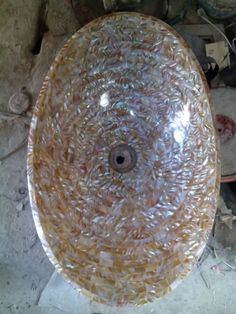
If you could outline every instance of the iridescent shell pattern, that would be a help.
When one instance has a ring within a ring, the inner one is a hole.
[[[59,272],[76,287],[96,301],[114,305],[147,303],[170,292],[191,270],[204,247],[212,227],[217,204],[219,188],[219,166],[217,142],[208,89],[199,66],[186,44],[172,28],[161,21],[141,14],[124,12],[111,14],[94,20],[75,33],[57,55],[45,79],[35,108],[31,126],[28,150],[28,179],[31,204],[36,227],[46,253]]]

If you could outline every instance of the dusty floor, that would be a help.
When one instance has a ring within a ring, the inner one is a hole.
[[[21,92],[22,88],[29,97],[29,101],[33,104],[36,98],[44,76],[57,50],[72,33],[80,27],[69,1],[57,0],[17,0],[0,0],[0,142],[0,211],[1,215],[0,226],[0,314],[12,313],[53,314],[61,313],[80,314],[146,313],[181,314],[187,313],[196,314],[234,314],[236,307],[236,297],[233,292],[236,279],[235,262],[226,253],[229,242],[223,241],[224,249],[220,251],[221,245],[210,244],[214,247],[215,255],[210,253],[194,272],[172,293],[165,298],[143,307],[136,308],[110,308],[92,303],[72,289],[60,276],[54,273],[54,269],[43,251],[33,223],[28,197],[26,177],[26,140],[29,128],[30,114],[26,117],[14,116],[5,113],[8,109],[9,100],[12,95]],[[235,228],[230,229],[218,223],[218,234],[227,234],[231,240],[230,247],[234,249]],[[227,205],[234,210],[236,206],[234,194],[229,187],[223,186],[223,193],[228,199]],[[1,158],[10,152],[14,151],[21,144],[21,148],[7,158],[2,161]],[[39,43],[44,32],[41,48]]]

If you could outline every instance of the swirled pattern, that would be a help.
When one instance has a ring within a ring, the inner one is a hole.
[[[118,13],[95,20],[77,32],[59,53],[49,71],[37,102],[31,126],[28,154],[29,189],[35,222],[43,245],[51,260],[66,277],[97,301],[112,304],[140,304],[148,302],[167,293],[189,272],[204,245],[212,225],[216,208],[219,183],[219,166],[216,140],[207,89],[200,70],[191,53],[182,40],[171,28],[159,20],[138,14]],[[109,153],[118,145],[129,145],[137,155],[136,165],[129,171],[122,173],[113,169],[109,162]]]

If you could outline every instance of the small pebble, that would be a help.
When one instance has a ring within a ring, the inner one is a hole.
[[[22,91],[23,92],[16,93],[11,96],[9,100],[8,106],[11,111],[12,112],[16,114],[21,114],[25,112],[29,108],[30,104],[30,98],[28,94],[26,92]]]
[[[24,195],[28,194],[27,193],[27,188],[25,187],[20,187],[18,190],[19,194]]]
[[[23,209],[24,204],[21,202],[19,203],[18,203],[16,207],[17,211],[22,211]]]

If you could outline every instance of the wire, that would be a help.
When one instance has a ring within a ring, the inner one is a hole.
[[[5,155],[1,157],[0,158],[0,163],[1,163],[6,159],[13,155],[13,154],[17,152],[22,148],[28,143],[28,135],[17,147]]]
[[[236,54],[236,50],[234,46],[234,41],[232,46],[232,44],[231,44],[229,40],[223,32],[213,23],[204,15],[206,15],[204,10],[199,8],[197,12],[199,16],[209,24],[222,35],[222,36],[226,41],[229,46],[234,53],[235,54]]]
[[[236,23],[236,21],[233,22],[229,24],[230,25],[225,26],[225,30],[235,25]]]
[[[236,37],[232,40],[232,44],[234,48],[234,50],[236,50],[235,45]]]

